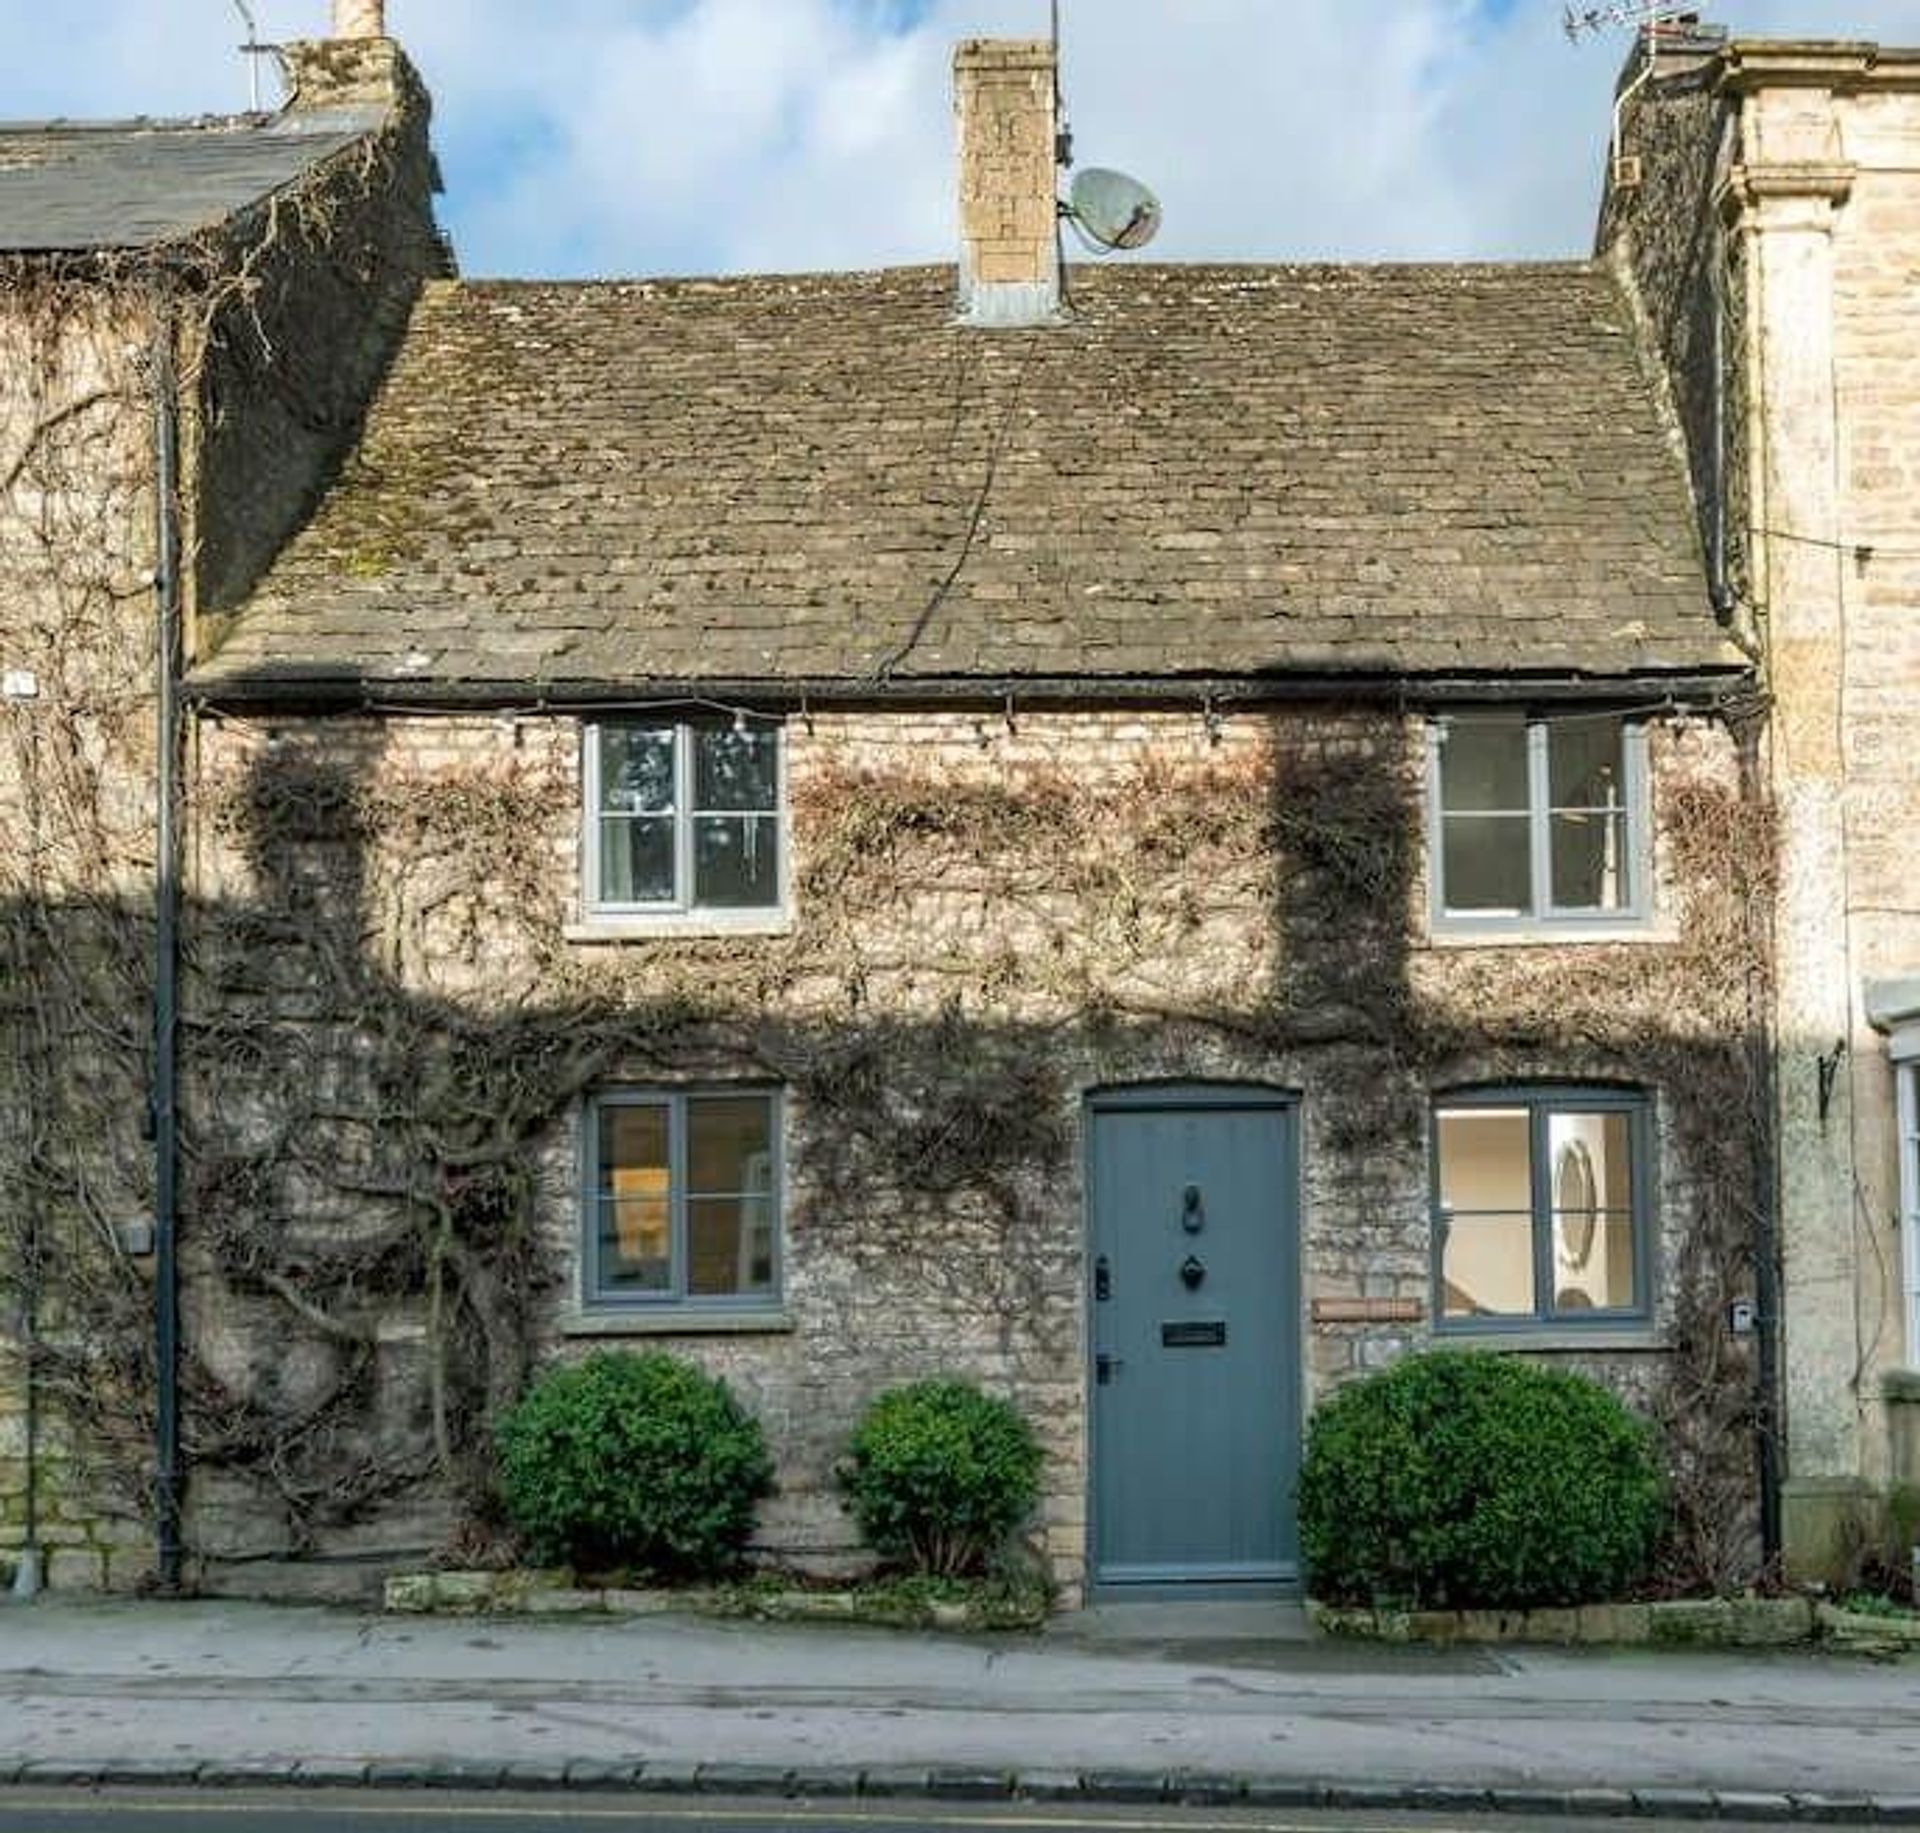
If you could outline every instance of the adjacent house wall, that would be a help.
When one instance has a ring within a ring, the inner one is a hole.
[[[27,677],[33,693],[0,701],[0,1078],[0,1580],[27,1546],[58,1587],[132,1583],[144,1569],[148,1534],[140,1466],[152,1433],[144,1277],[117,1237],[120,1225],[151,1214],[151,1149],[143,1142],[151,949],[155,495],[152,367],[157,319],[137,290],[23,265],[0,273],[0,669]],[[127,1456],[102,1460],[94,1418]],[[92,1332],[121,1337],[110,1352]]]
[[[1630,1082],[1656,1091],[1658,1234],[1653,1327],[1561,1339],[1557,1356],[1616,1381],[1698,1454],[1686,1504],[1695,1553],[1735,1571],[1753,1554],[1747,1352],[1723,1337],[1724,1302],[1747,1291],[1752,1168],[1736,1115],[1751,1073],[1743,877],[1766,844],[1750,831],[1735,742],[1715,725],[1667,721],[1655,733],[1662,921],[1644,942],[1424,945],[1420,722],[1334,707],[1208,720],[1199,710],[1151,713],[820,714],[786,721],[796,897],[786,933],[705,940],[579,940],[579,727],[545,716],[205,722],[196,747],[193,1057],[197,1178],[189,1339],[203,1393],[247,1398],[263,1440],[283,1417],[326,1423],[263,1481],[240,1435],[195,1473],[190,1528],[209,1583],[273,1586],[275,1569],[230,1562],[300,1552],[401,1556],[485,1524],[484,1486],[456,1495],[486,1423],[542,1359],[620,1340],[566,1319],[577,1310],[580,1098],[601,1086],[754,1079],[787,1091],[784,1316],[764,1328],[696,1334],[668,1317],[630,1326],[630,1341],[689,1354],[732,1379],[768,1428],[782,1487],[762,1515],[765,1551],[835,1564],[853,1552],[831,1474],[860,1405],[889,1382],[956,1370],[1015,1397],[1048,1449],[1043,1547],[1059,1580],[1077,1586],[1087,1550],[1082,1115],[1089,1090],[1165,1078],[1264,1082],[1303,1095],[1305,1308],[1300,1353],[1311,1393],[1428,1338],[1431,1283],[1427,1116],[1435,1090],[1540,1077]]]
[[[1737,43],[1700,72],[1655,85],[1629,126],[1629,145],[1650,167],[1640,194],[1611,197],[1602,231],[1627,253],[1657,323],[1695,324],[1711,291],[1712,248],[1724,239],[1723,287],[1735,304],[1733,339],[1733,581],[1761,638],[1773,710],[1767,753],[1781,831],[1778,1034],[1789,1556],[1796,1569],[1824,1574],[1857,1490],[1887,1475],[1881,1376],[1905,1363],[1893,1089],[1884,1047],[1865,1015],[1868,986],[1920,972],[1920,905],[1912,837],[1920,817],[1920,748],[1913,730],[1920,685],[1920,545],[1914,518],[1920,438],[1920,348],[1912,319],[1913,275],[1920,270],[1920,59],[1864,45]],[[1696,394],[1695,333],[1661,339],[1680,401]],[[1697,430],[1691,440],[1697,488],[1711,470]],[[1707,123],[1731,120],[1729,143]]]
[[[451,256],[434,223],[432,199],[439,181],[429,143],[430,98],[398,45],[384,40],[299,43],[284,48],[294,92],[287,116],[292,121],[347,106],[383,111],[382,125],[221,231],[211,244],[189,390],[199,409],[190,454],[194,607],[200,619],[215,619],[240,601],[289,536],[303,524],[347,449],[398,345],[422,282],[452,272]],[[198,654],[218,623],[189,645]]]
[[[0,1101],[0,1569],[29,1544],[55,1587],[129,1585],[147,1574],[152,1531],[153,1379],[150,1284],[154,1152],[147,1138],[154,954],[158,459],[155,431],[164,395],[181,427],[185,469],[177,500],[203,612],[229,604],[304,516],[399,340],[418,283],[448,265],[431,218],[426,96],[395,46],[385,43],[287,46],[300,109],[387,109],[388,120],[315,173],[200,241],[147,257],[15,259],[0,269],[0,670],[31,677],[33,691],[0,707]]]

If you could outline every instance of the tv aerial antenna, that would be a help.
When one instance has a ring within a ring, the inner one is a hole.
[[[1143,248],[1156,236],[1162,221],[1162,207],[1150,188],[1124,173],[1104,167],[1087,167],[1075,174],[1065,199],[1057,201],[1058,220],[1072,228],[1081,244],[1097,256]],[[1064,171],[1073,168],[1073,137],[1061,83],[1061,0],[1051,0],[1052,43],[1054,56],[1056,116],[1059,123],[1055,152],[1057,165]]]
[[[1611,30],[1626,27],[1634,28],[1642,55],[1640,66],[1630,81],[1622,85],[1615,98],[1610,141],[1610,171],[1615,187],[1638,184],[1640,176],[1639,160],[1623,152],[1623,126],[1626,107],[1653,75],[1659,41],[1682,27],[1698,21],[1698,4],[1688,5],[1682,0],[1610,0],[1610,4],[1564,5],[1562,23],[1570,43]]]
[[[232,0],[232,4],[240,16],[247,30],[247,40],[237,49],[247,62],[249,76],[251,112],[258,114],[261,110],[261,84],[260,73],[262,59],[274,54],[276,47],[264,44],[260,40],[255,15],[246,0]]]

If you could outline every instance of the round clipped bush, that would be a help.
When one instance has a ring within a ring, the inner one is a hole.
[[[1330,1602],[1460,1608],[1568,1605],[1616,1597],[1646,1575],[1665,1516],[1666,1488],[1651,1429],[1606,1389],[1587,1378],[1489,1354],[1442,1351],[1417,1356],[1336,1392],[1313,1417],[1299,1487],[1301,1540],[1314,1594]]]
[[[957,1380],[928,1380],[884,1393],[872,1403],[855,1432],[841,1478],[848,1505],[866,1541],[888,1562],[937,1576],[958,1577],[982,1573],[1032,1511],[1037,1499],[1041,1454],[1026,1420],[1008,1403]]]
[[[697,1577],[722,1572],[736,1563],[754,1524],[756,1502],[772,1489],[772,1469],[760,1427],[722,1382],[665,1354],[600,1353],[543,1377],[496,1427],[503,1496],[510,1517],[537,1559],[591,1569],[638,1568],[663,1577]]]

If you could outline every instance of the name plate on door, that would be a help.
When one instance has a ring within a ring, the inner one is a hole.
[[[1227,1341],[1227,1327],[1225,1321],[1202,1321],[1198,1322],[1162,1322],[1161,1339],[1163,1347],[1178,1348],[1224,1347]]]

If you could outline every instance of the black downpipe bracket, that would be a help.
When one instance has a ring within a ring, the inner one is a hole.
[[[159,1584],[163,1590],[178,1591],[182,1577],[182,1481],[179,1394],[178,1185],[178,1029],[180,861],[179,805],[182,645],[177,499],[179,479],[177,391],[171,313],[163,307],[153,357],[156,467],[156,872],[151,1104],[155,1181],[155,1249],[154,1316],[156,1372],[155,1455],[156,1551]]]

